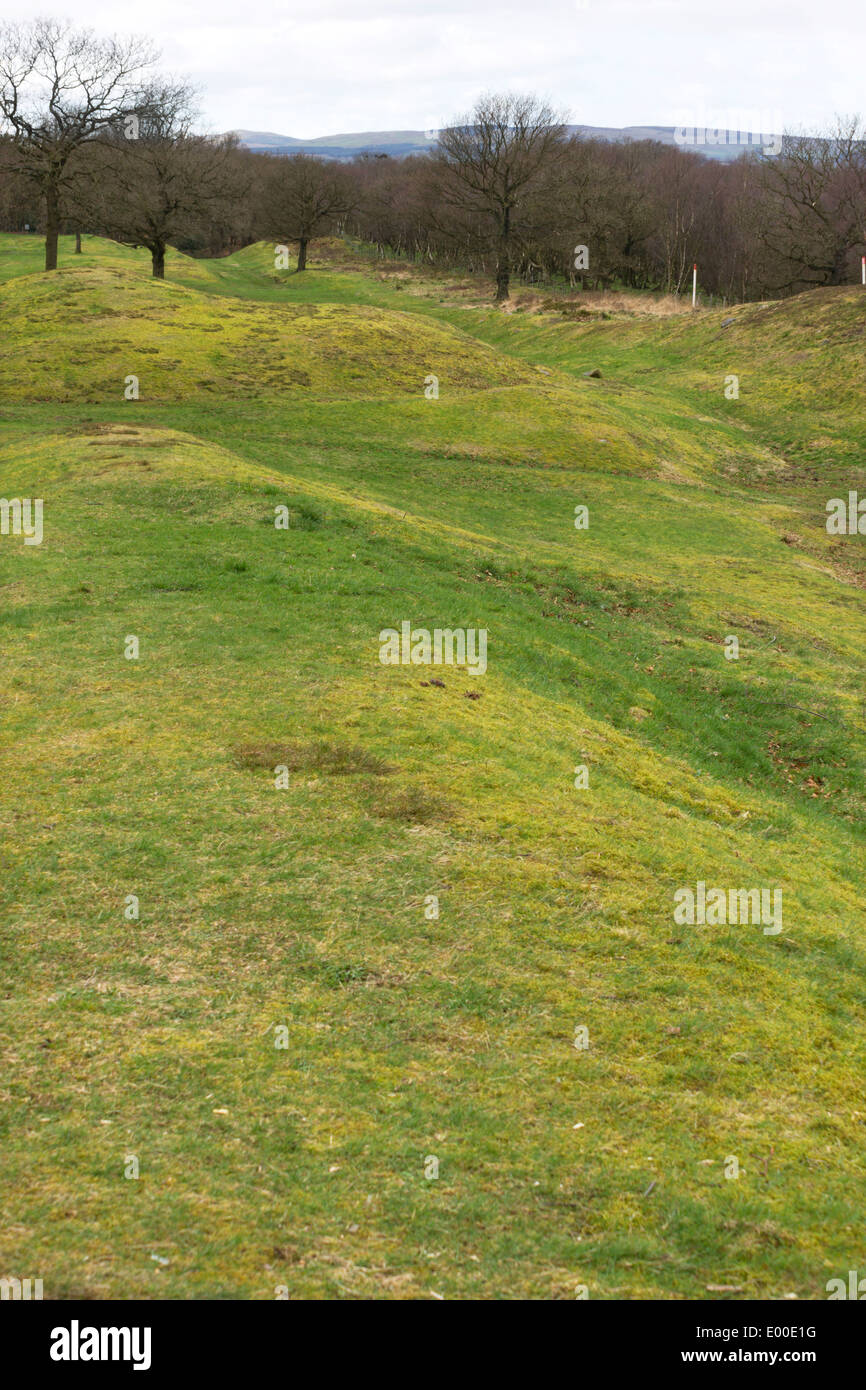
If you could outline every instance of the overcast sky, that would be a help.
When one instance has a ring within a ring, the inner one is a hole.
[[[2,0],[3,18],[24,20],[48,13],[106,32],[142,32],[161,46],[165,70],[190,76],[202,90],[203,124],[213,131],[240,128],[272,131],[305,138],[345,132],[437,128],[468,108],[481,90],[533,91],[549,98],[578,124],[619,126],[637,124],[746,126],[766,130],[827,125],[835,113],[866,112],[866,0],[552,0],[307,0],[150,0],[142,6],[85,0],[54,8],[49,0]]]

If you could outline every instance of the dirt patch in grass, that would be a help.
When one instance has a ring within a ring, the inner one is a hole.
[[[396,788],[378,796],[373,805],[373,812],[377,817],[401,821],[411,824],[429,824],[450,819],[454,809],[445,799],[418,786],[410,786],[402,788]]]
[[[243,767],[252,769],[265,767],[271,769],[277,766],[285,766],[290,771],[319,772],[338,775],[365,774],[380,776],[392,773],[395,769],[381,758],[358,745],[336,744],[318,741],[305,743],[273,743],[240,747],[233,751],[234,761]]]

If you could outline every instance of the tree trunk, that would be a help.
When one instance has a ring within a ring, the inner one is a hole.
[[[506,208],[504,214],[501,230],[497,256],[496,277],[496,293],[495,298],[497,302],[509,299],[510,267],[510,247],[509,243],[510,223],[510,208]]]
[[[308,238],[303,237],[299,239],[299,245],[297,263],[297,271],[300,272],[306,270],[307,258],[307,252]]]
[[[495,298],[497,302],[504,301],[509,298],[510,270],[507,255],[501,250],[497,261],[496,278],[496,293]]]
[[[158,243],[150,248],[152,257],[152,272],[153,278],[165,279],[165,252],[166,248],[164,243]]]
[[[45,253],[45,271],[57,270],[58,254],[58,241],[60,220],[58,187],[55,183],[49,182],[45,188],[46,218]]]
[[[75,242],[75,254],[82,254],[81,237],[81,233],[78,229],[75,234],[76,241]]]
[[[848,249],[846,245],[834,248],[833,266],[832,270],[830,283],[835,286],[841,285],[847,282],[848,278],[847,253]]]

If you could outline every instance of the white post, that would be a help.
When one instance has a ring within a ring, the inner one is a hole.
[[[696,293],[697,271],[697,264],[693,263],[693,284],[692,303],[692,307],[696,308]]]
[[[866,286],[866,256],[861,256],[861,283]]]

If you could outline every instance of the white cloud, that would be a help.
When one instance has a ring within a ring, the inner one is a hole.
[[[786,124],[828,123],[834,112],[863,109],[862,62],[866,23],[863,0],[858,0],[705,0],[538,0],[530,6],[513,0],[452,0],[417,5],[401,0],[319,0],[314,4],[274,4],[272,0],[181,0],[154,0],[146,6],[120,8],[103,0],[79,0],[67,11],[74,21],[108,33],[117,29],[148,33],[161,46],[166,69],[189,74],[202,89],[206,123],[213,129],[244,127],[307,137],[360,130],[432,128],[469,107],[480,90],[534,90],[571,111],[573,121],[597,125],[672,124],[677,110],[697,106],[720,112],[740,108],[778,113]],[[26,20],[51,9],[51,0],[4,0],[4,17]]]

